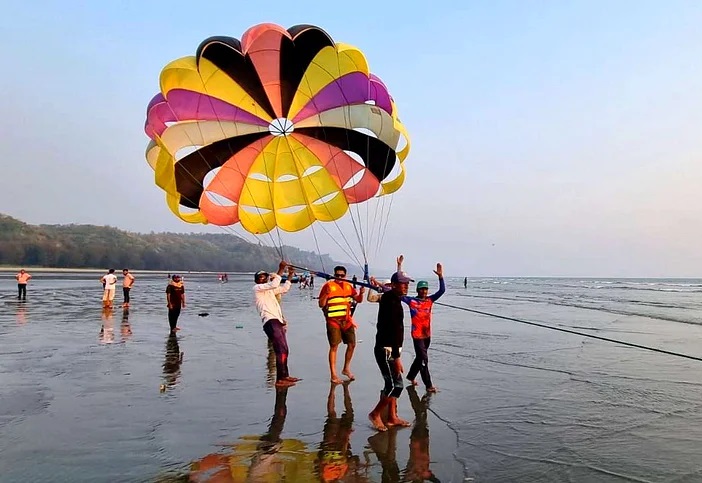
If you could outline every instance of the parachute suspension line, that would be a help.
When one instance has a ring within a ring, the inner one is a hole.
[[[222,122],[217,113],[217,111],[212,100],[217,97],[209,92],[206,82],[199,69],[197,71],[205,91],[207,94],[207,101],[210,104],[210,108],[217,118],[217,122],[223,136],[223,139],[227,139],[225,130],[222,125]],[[276,244],[275,240],[270,232],[272,227],[270,229],[259,209],[256,210],[265,228],[273,246],[282,260],[283,258],[282,247],[280,247]],[[249,173],[243,173],[237,164],[235,165],[238,172],[245,179]],[[254,198],[246,182],[243,183],[252,199]],[[230,154],[230,159],[235,156],[230,144],[228,143]],[[210,170],[213,169],[201,153],[200,154]],[[202,137],[202,132],[198,123],[198,128],[199,129]],[[240,207],[237,201],[237,209]],[[190,140],[192,145],[192,139],[188,136]],[[200,183],[204,190],[204,185]],[[219,206],[223,206],[221,202]]]
[[[379,211],[380,213],[380,217],[377,226],[375,254],[377,257],[384,240],[385,233],[390,217],[390,209],[392,206],[392,199],[395,193],[391,193],[389,207],[386,215],[385,211],[386,201],[386,196],[380,196],[381,200],[377,203],[380,205],[380,210],[375,212],[376,217],[374,220],[374,228]],[[386,156],[383,172],[387,170],[389,160],[389,156]],[[384,219],[385,223],[382,223]]]
[[[311,225],[312,232],[320,262],[320,265],[322,269],[322,271],[326,273],[327,271],[324,265],[323,257],[322,257],[317,236],[315,231],[314,224]]]
[[[388,209],[387,216],[385,219],[385,223],[382,230],[382,235],[380,236],[378,245],[376,249],[376,253],[379,251],[384,241],[385,235],[387,231],[388,221],[389,223],[390,217],[390,213],[394,199],[394,193],[390,195],[390,200]]]
[[[300,166],[301,164],[297,155],[295,151],[290,144],[289,140],[286,135],[285,138],[292,156],[295,162],[296,169],[298,173],[298,178],[301,179]],[[348,240],[339,226],[336,220],[332,220],[334,224],[339,232],[342,238],[353,254],[353,250]],[[310,182],[310,186],[314,189],[316,194],[318,198],[322,198],[322,196],[317,188],[314,183]],[[307,193],[303,189],[302,191],[308,206],[311,206]],[[348,256],[349,254],[334,238],[330,236],[344,252]],[[325,207],[331,218],[331,214],[328,207],[324,204],[321,205]],[[360,264],[357,257],[354,254],[352,257]],[[327,232],[328,236],[330,234]]]
[[[344,253],[348,257],[354,260],[361,267],[362,263],[358,258],[352,249],[349,253],[336,239],[335,237],[330,234],[328,230],[324,227],[325,226],[321,224],[319,225],[322,229],[327,235]],[[348,240],[346,243],[348,244]]]
[[[702,357],[698,357],[657,348],[600,336],[563,328],[515,318],[491,313],[440,302],[435,302],[433,304],[486,316],[506,320],[525,324],[562,332],[618,344],[622,345],[651,351],[698,361],[702,361]]]

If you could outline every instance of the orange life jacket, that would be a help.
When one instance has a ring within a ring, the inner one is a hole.
[[[327,285],[328,296],[326,304],[326,316],[327,322],[345,328],[354,323],[351,315],[351,310],[353,299],[353,286],[349,283],[344,281],[340,284],[335,281],[329,281]]]

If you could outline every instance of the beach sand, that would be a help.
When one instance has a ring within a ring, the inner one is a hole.
[[[229,283],[220,284],[214,275],[186,275],[187,303],[176,339],[168,337],[164,291],[167,280],[161,275],[137,274],[130,310],[101,311],[101,286],[93,274],[39,273],[30,283],[27,303],[17,303],[11,271],[0,274],[0,382],[0,472],[3,482],[28,481],[304,481],[390,481],[433,481],[438,481],[541,482],[700,481],[698,458],[702,444],[702,362],[642,350],[436,306],[430,358],[433,379],[441,392],[426,399],[420,384],[414,406],[407,390],[399,400],[399,413],[414,425],[379,435],[371,428],[366,415],[377,401],[382,382],[372,355],[376,306],[363,303],[357,309],[359,343],[352,367],[358,379],[346,386],[353,411],[344,407],[344,386],[335,387],[335,415],[326,409],[330,390],[324,322],[312,291],[293,288],[283,301],[289,323],[290,373],[305,379],[285,393],[272,388],[272,368],[266,339],[252,303],[252,276],[231,276]],[[462,279],[450,279],[442,302],[698,356],[702,337],[702,281],[529,279],[475,279],[463,290]],[[413,352],[407,328],[403,359],[408,369]]]

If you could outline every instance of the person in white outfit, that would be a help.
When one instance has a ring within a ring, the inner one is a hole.
[[[112,307],[113,300],[114,300],[117,281],[117,276],[113,273],[116,271],[113,268],[109,269],[107,274],[103,276],[100,280],[103,285],[104,289],[102,301],[103,301],[103,307]]]
[[[272,345],[276,358],[276,387],[290,387],[301,379],[290,377],[288,367],[288,357],[289,351],[286,336],[285,322],[279,302],[276,296],[286,293],[291,287],[291,280],[294,274],[294,268],[288,265],[286,261],[281,261],[277,273],[270,274],[265,271],[257,271],[254,276],[255,284],[253,288],[256,306],[260,314],[263,324],[263,329]],[[288,274],[287,281],[281,285],[281,276],[288,266]]]

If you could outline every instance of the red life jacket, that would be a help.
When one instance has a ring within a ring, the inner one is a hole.
[[[411,298],[408,305],[409,305],[411,318],[411,335],[413,339],[423,339],[431,336],[431,315],[433,303],[432,299],[430,298],[423,299]]]

